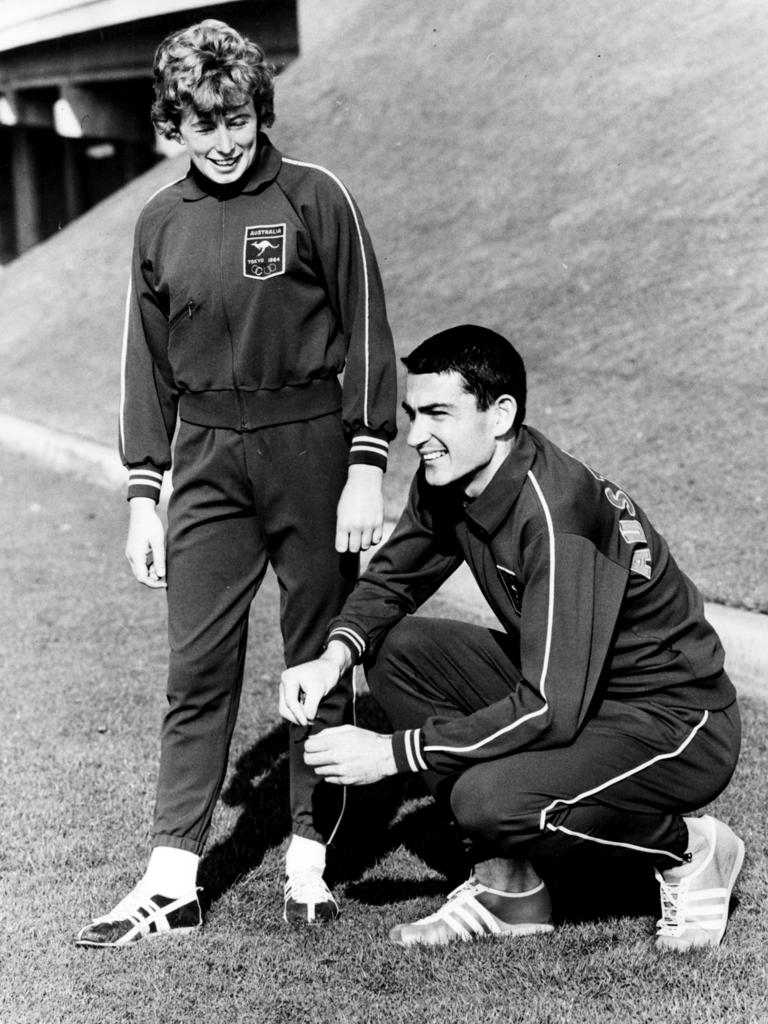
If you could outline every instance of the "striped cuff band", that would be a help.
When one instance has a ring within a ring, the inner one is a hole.
[[[421,749],[421,729],[410,729],[403,732],[404,749],[409,767],[412,772],[416,772],[424,770],[428,770],[428,766],[423,756]]]
[[[349,454],[349,464],[360,463],[374,465],[385,469],[388,457],[389,445],[387,441],[367,435],[356,435],[352,441]]]
[[[332,640],[337,640],[345,644],[351,651],[356,662],[360,661],[364,655],[366,650],[366,644],[364,639],[348,627],[340,626],[333,629],[328,636],[328,643]]]
[[[155,487],[158,491],[161,489],[163,473],[148,469],[131,469],[129,472],[129,486],[132,484],[138,484]]]
[[[149,497],[159,501],[162,484],[163,473],[149,468],[135,468],[128,471],[128,498],[137,497]]]
[[[352,451],[359,449],[375,452],[386,457],[389,450],[389,442],[377,438],[364,435],[358,435],[353,438],[351,447]]]

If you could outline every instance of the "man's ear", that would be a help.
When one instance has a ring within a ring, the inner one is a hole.
[[[496,411],[496,434],[499,439],[509,437],[512,433],[518,406],[516,401],[510,394],[503,394],[496,399],[494,404]]]

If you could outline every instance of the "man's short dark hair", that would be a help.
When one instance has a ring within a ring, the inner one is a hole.
[[[153,70],[155,99],[150,113],[157,132],[171,139],[176,135],[185,109],[189,107],[198,113],[222,114],[224,110],[245,105],[252,98],[260,127],[269,127],[274,121],[274,68],[267,60],[261,47],[223,22],[215,19],[208,19],[167,36],[156,50]]]
[[[513,426],[516,432],[524,421],[526,409],[526,370],[521,356],[508,340],[490,329],[474,325],[461,325],[443,331],[427,339],[401,360],[410,374],[418,374],[457,372],[462,378],[465,391],[475,396],[479,408],[486,411],[500,395],[510,394],[517,402],[517,412]]]

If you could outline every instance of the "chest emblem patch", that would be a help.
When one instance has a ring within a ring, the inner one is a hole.
[[[497,564],[496,568],[501,582],[507,595],[511,602],[515,613],[520,616],[522,608],[522,587],[515,573],[509,569]]]
[[[285,251],[286,223],[269,225],[249,226],[245,228],[243,251],[243,276],[257,280],[263,280],[285,273]]]

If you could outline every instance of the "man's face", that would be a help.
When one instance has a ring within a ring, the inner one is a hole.
[[[495,406],[480,411],[475,397],[464,390],[462,378],[456,371],[442,373],[408,374],[406,381],[406,396],[403,407],[410,421],[407,443],[416,450],[424,467],[426,482],[433,486],[442,486],[460,481],[467,496],[474,497],[483,490],[506,455],[506,450],[500,453],[497,441],[498,423]]]
[[[178,131],[179,140],[188,150],[192,163],[205,177],[218,184],[235,183],[250,167],[255,159],[257,150],[258,119],[252,98],[244,105],[227,109],[221,114],[200,113],[190,108],[185,109]]]

